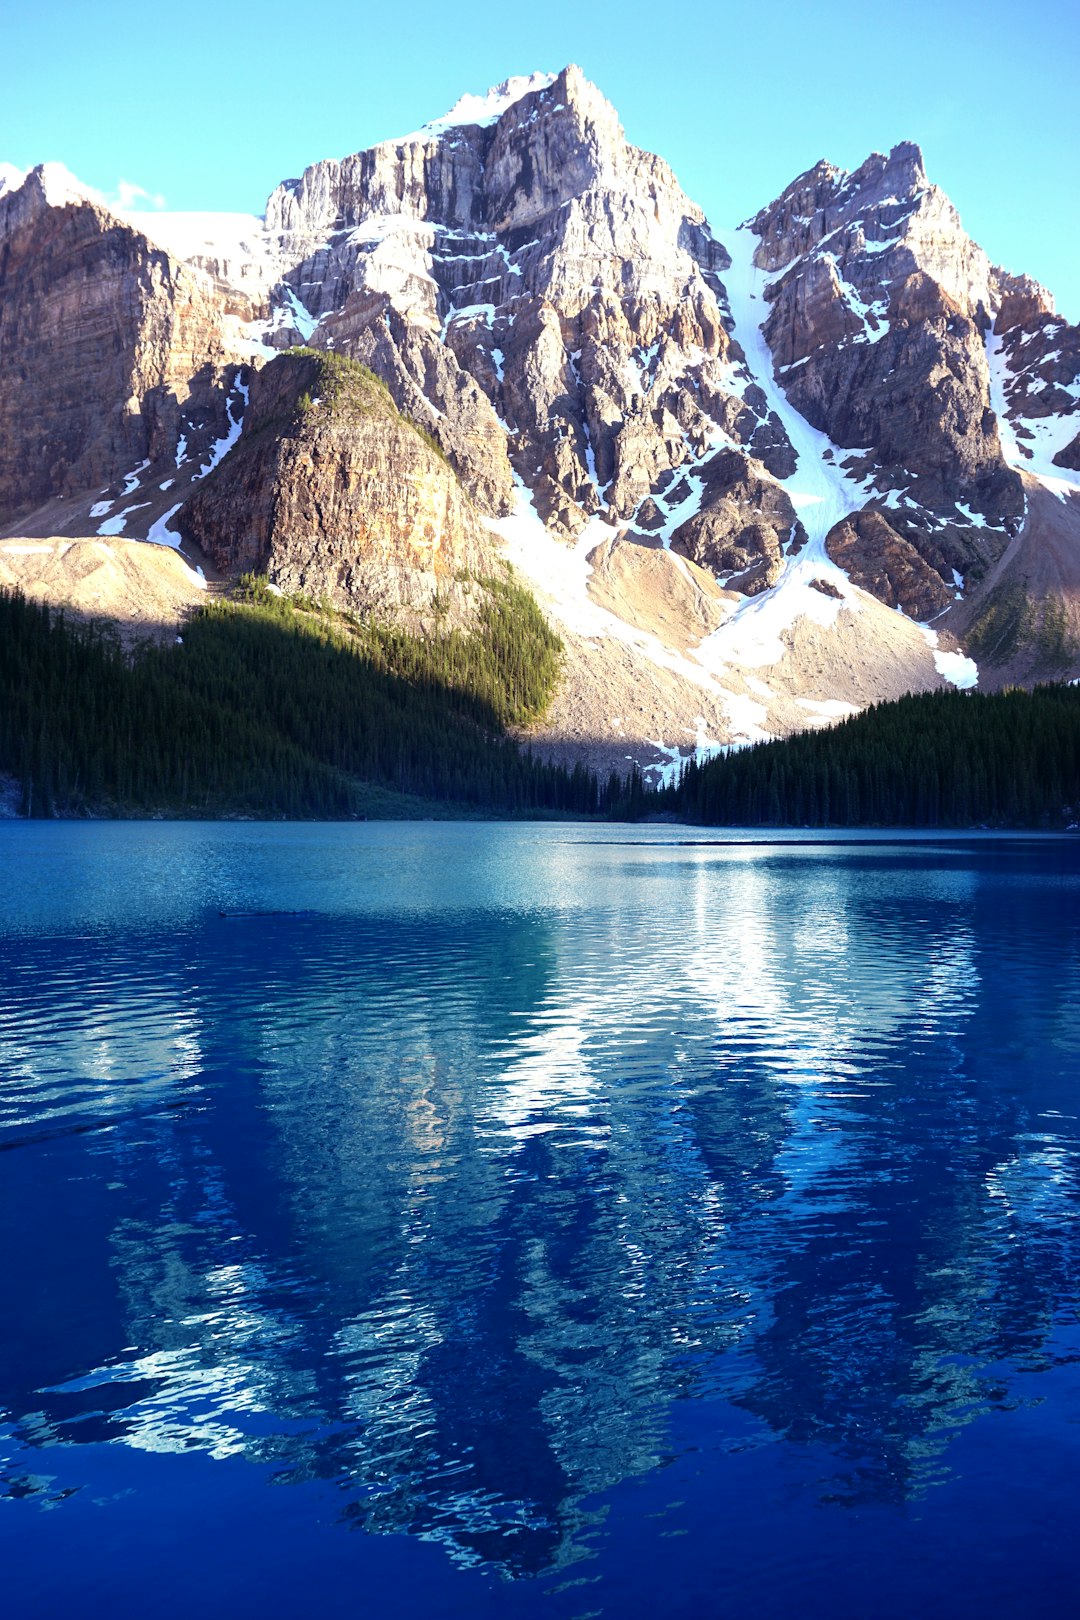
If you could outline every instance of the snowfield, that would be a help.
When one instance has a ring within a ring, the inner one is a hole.
[[[1053,458],[1071,442],[1080,430],[1080,413],[1023,418],[1023,426],[1033,437],[1021,441],[1017,435],[1015,425],[1009,415],[1008,389],[1013,376],[1000,337],[991,330],[986,337],[987,357],[991,380],[991,405],[997,417],[1003,455],[1008,465],[1033,476],[1047,489],[1064,502],[1080,489],[1080,473],[1054,464]],[[1074,382],[1065,391],[1080,401],[1080,382]]]
[[[782,424],[799,460],[791,477],[774,480],[786,491],[806,531],[808,540],[799,554],[786,560],[783,574],[775,586],[739,606],[728,621],[704,643],[698,654],[704,664],[713,669],[732,663],[756,669],[777,663],[785,654],[780,636],[802,616],[829,627],[845,605],[858,612],[861,595],[826,553],[824,539],[835,523],[864,504],[869,494],[867,480],[854,478],[839,464],[848,452],[837,446],[825,434],[814,429],[791,404],[775,376],[772,355],[760,325],[769,311],[762,291],[769,276],[752,263],[758,238],[745,226],[721,236],[733,261],[724,278],[735,335],[746,356],[748,383],[757,383]],[[813,588],[812,580],[825,580],[841,593],[838,599]]]

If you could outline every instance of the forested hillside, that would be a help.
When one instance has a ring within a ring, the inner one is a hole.
[[[537,760],[507,733],[545,711],[559,674],[562,647],[528,594],[509,578],[484,580],[477,627],[423,637],[330,612],[312,602],[273,595],[261,579],[248,578],[234,601],[211,601],[189,620],[178,644],[124,654],[107,628],[76,625],[58,611],[0,591],[0,774],[16,778],[23,815],[78,814],[325,817],[428,812],[437,805],[505,814],[604,814],[632,820],[658,814],[703,824],[761,826],[1063,826],[1080,819],[1080,688],[1061,684],[989,695],[949,690],[884,703],[831,727],[688,764],[677,786],[654,793],[637,772],[601,784],[580,765],[572,771]]]
[[[993,694],[949,690],[912,696],[874,707],[835,726],[756,746],[687,768],[678,787],[659,797],[666,807],[691,821],[721,825],[1062,826],[1080,818],[1080,688],[1059,684]]]
[[[506,735],[506,727],[542,713],[553,689],[562,650],[529,595],[508,579],[487,579],[477,628],[424,638],[360,622],[270,594],[260,580],[247,580],[242,601],[209,603],[186,624],[181,642],[124,657],[107,631],[73,625],[58,611],[0,592],[0,770],[20,782],[22,814],[246,814],[337,817],[365,813],[364,783],[416,797],[505,812],[595,810],[599,804],[596,778],[535,761]]]

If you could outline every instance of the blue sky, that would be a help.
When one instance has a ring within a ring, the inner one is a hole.
[[[21,166],[58,158],[88,183],[114,195],[121,179],[163,196],[169,207],[260,211],[273,184],[319,158],[344,155],[438,117],[466,90],[479,91],[511,74],[578,63],[617,107],[630,140],[662,154],[717,228],[742,220],[822,155],[847,168],[905,138],[920,142],[931,178],[948,190],[967,228],[996,261],[1045,281],[1070,319],[1080,319],[1080,259],[1076,167],[1080,144],[1080,21],[1075,0],[911,0],[886,6],[863,0],[785,0],[641,5],[559,0],[522,9],[509,0],[322,3],[306,7],[270,0],[254,5],[194,0],[166,7],[120,0],[25,0],[8,7],[4,25],[4,93],[0,108],[0,158]]]

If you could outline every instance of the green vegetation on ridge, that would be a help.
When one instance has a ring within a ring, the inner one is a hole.
[[[356,360],[331,350],[318,350],[303,346],[295,346],[281,352],[283,356],[305,363],[303,387],[297,399],[296,408],[303,416],[315,408],[316,401],[333,409],[353,409],[366,413],[375,412],[398,418],[416,433],[428,448],[445,463],[447,458],[442,446],[432,433],[396,405],[386,384],[369,368]]]
[[[989,595],[968,633],[967,644],[973,656],[980,662],[1001,665],[1020,652],[1034,653],[1041,670],[1050,673],[1066,668],[1077,656],[1077,642],[1071,630],[1065,602],[1060,595],[1050,594],[1040,601],[1033,597],[1024,583],[1014,581],[996,587]]]
[[[272,595],[261,581],[248,580],[245,602],[210,602],[186,624],[180,646],[147,648],[126,660],[106,633],[73,626],[60,612],[0,592],[0,769],[22,783],[22,813],[144,813],[346,816],[365,813],[359,781],[403,794],[508,812],[593,811],[599,802],[595,777],[537,762],[505,735],[505,727],[543,712],[555,685],[561,648],[528,594],[509,581],[485,580],[486,601],[476,631],[424,638],[350,620]]]

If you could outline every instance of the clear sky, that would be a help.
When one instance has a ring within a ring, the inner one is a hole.
[[[1052,289],[1064,314],[1080,320],[1080,4],[1075,0],[772,0],[631,4],[597,0],[552,0],[524,7],[507,0],[322,1],[305,7],[294,0],[193,0],[166,5],[117,0],[11,0],[4,16],[0,158],[24,168],[45,159],[60,159],[84,181],[115,196],[122,180],[163,198],[169,208],[261,211],[271,187],[317,159],[348,154],[439,116],[466,90],[480,91],[512,74],[578,64],[615,104],[630,140],[663,155],[718,231],[755,211],[821,156],[848,168],[904,138],[922,145],[930,176],[950,194],[967,228],[997,263],[1035,275]]]

